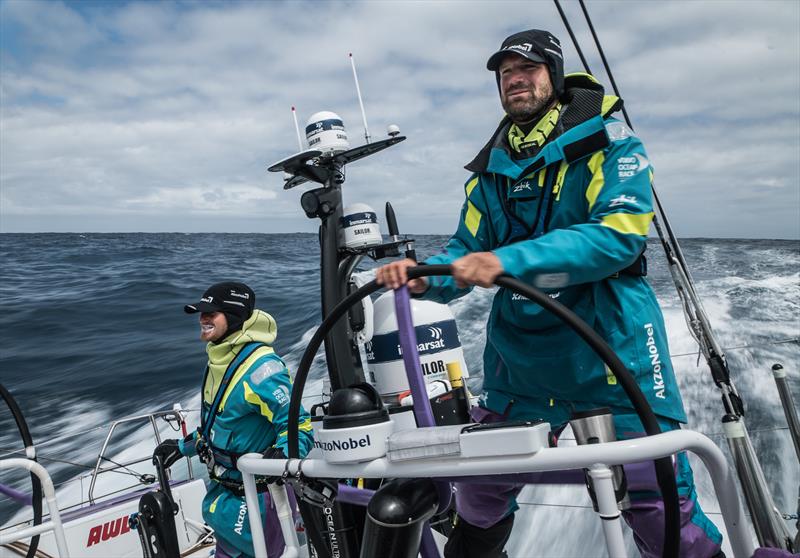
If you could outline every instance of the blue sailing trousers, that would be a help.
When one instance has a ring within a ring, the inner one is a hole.
[[[249,520],[249,513],[244,496],[239,496],[215,482],[212,482],[204,502],[204,520],[214,529],[217,540],[216,558],[252,558],[251,554],[253,546]],[[267,546],[268,558],[278,558],[284,553],[285,543],[277,513],[269,492],[265,492],[258,495],[263,528]],[[293,511],[297,508],[293,490],[287,492]],[[239,535],[233,540],[229,540],[232,534]]]

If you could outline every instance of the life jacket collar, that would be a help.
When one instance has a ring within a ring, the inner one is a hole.
[[[508,176],[513,179],[529,174],[528,167],[534,165],[534,171],[559,160],[575,161],[606,147],[609,141],[603,126],[603,118],[622,108],[622,100],[615,96],[606,96],[602,85],[591,75],[584,73],[573,73],[565,77],[565,91],[561,99],[564,106],[559,121],[549,136],[546,144],[533,160],[514,161],[508,141],[509,128],[514,124],[506,114],[487,143],[465,168],[474,173],[491,172]],[[560,140],[567,132],[572,132],[568,141]],[[547,149],[559,139],[561,145],[555,148]]]

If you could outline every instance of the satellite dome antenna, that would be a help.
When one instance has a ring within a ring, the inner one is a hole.
[[[363,244],[339,241],[346,237],[342,220],[358,220],[352,215],[345,216],[342,200],[342,187],[345,181],[345,166],[406,140],[397,125],[387,127],[387,137],[375,140],[370,136],[352,54],[349,53],[365,130],[364,132],[367,143],[353,147],[349,145],[343,121],[335,112],[319,110],[310,117],[305,129],[307,144],[303,143],[294,106],[292,111],[301,151],[271,164],[267,171],[284,173],[284,189],[290,189],[309,182],[316,183],[318,187],[305,191],[300,200],[301,207],[308,218],[321,220],[319,230],[322,313],[326,316],[345,295],[350,274],[361,257],[366,254],[376,259],[398,255],[400,247],[412,245],[414,240],[403,238],[393,238],[388,242],[376,245],[378,235]],[[348,326],[345,322],[335,328],[325,342],[326,359],[333,389],[364,381],[363,370],[353,362]]]

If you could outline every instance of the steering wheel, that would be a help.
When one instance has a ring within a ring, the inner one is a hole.
[[[629,398],[648,435],[660,434],[661,430],[656,417],[635,379],[609,345],[585,322],[568,308],[539,290],[508,275],[500,275],[494,285],[505,288],[538,304],[556,316],[581,337],[608,367]],[[336,322],[357,302],[384,287],[373,280],[345,297],[327,316],[312,337],[302,357],[295,376],[288,414],[288,458],[299,458],[298,422],[302,395],[312,362],[325,337]],[[657,479],[664,503],[665,517],[665,533],[662,557],[667,558],[678,558],[680,543],[680,513],[676,479],[671,458],[668,456],[654,460]],[[431,276],[448,276],[453,274],[449,265],[422,265],[406,269],[409,279]]]
[[[4,386],[0,383],[0,394],[14,417],[18,429],[26,449],[26,453],[30,459],[36,460],[35,451],[31,456],[27,449],[34,447],[31,435],[21,410],[15,400]],[[31,473],[32,490],[33,526],[41,525],[42,520],[42,489],[41,482],[35,474]],[[31,538],[28,550],[26,554],[26,558],[33,558],[36,554],[39,542],[40,535],[37,534]]]

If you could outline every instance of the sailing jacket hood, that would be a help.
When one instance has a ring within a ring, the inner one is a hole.
[[[255,309],[250,317],[244,323],[241,329],[233,333],[217,344],[209,343],[206,348],[210,364],[227,366],[233,359],[241,346],[251,342],[258,342],[271,346],[277,335],[277,323],[271,315],[259,309]]]
[[[623,105],[619,98],[605,95],[602,86],[588,74],[567,75],[560,117],[542,144],[529,152],[512,153],[508,143],[509,117],[505,117],[487,143],[467,166],[472,173],[465,184],[465,199],[458,228],[441,253],[424,261],[428,264],[449,264],[468,253],[492,251],[507,273],[538,288],[571,309],[601,335],[633,373],[656,414],[684,422],[686,418],[669,357],[666,332],[658,302],[644,277],[619,272],[635,263],[644,249],[653,215],[651,181],[653,171],[642,144],[629,127],[609,115]],[[505,289],[496,291],[487,326],[487,341],[483,359],[484,395],[481,404],[490,410],[516,418],[535,418],[536,409],[564,402],[573,408],[605,406],[630,410],[631,402],[602,362],[569,327],[538,305]],[[470,289],[460,289],[451,277],[431,277],[423,298],[445,303],[468,293]]]

